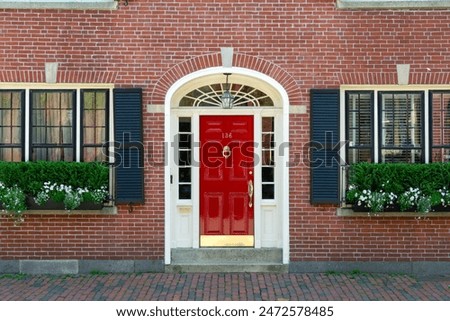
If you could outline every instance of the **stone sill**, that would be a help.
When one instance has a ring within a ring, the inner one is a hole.
[[[98,2],[94,1],[90,2],[66,1],[56,2],[31,2],[33,1],[27,2],[8,1],[4,2],[2,1],[0,4],[0,9],[55,9],[78,10],[114,10],[118,8],[118,1]]]
[[[348,208],[338,208],[336,211],[336,215],[340,217],[380,217],[378,218],[387,217],[413,218],[432,218],[441,217],[450,218],[450,212],[430,212],[425,214],[416,212],[384,212],[380,213],[360,212],[356,212],[352,210],[354,209]]]
[[[450,9],[450,0],[426,1],[428,0],[400,0],[392,1],[370,0],[337,0],[337,8],[340,9]]]
[[[99,210],[75,210],[68,212],[70,211],[54,210],[27,210],[22,213],[25,215],[79,215],[117,215],[118,211],[116,206],[106,206]]]

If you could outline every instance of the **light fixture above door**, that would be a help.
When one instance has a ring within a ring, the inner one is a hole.
[[[230,73],[224,73],[224,74],[226,77],[226,82],[224,86],[224,90],[223,94],[221,98],[222,108],[225,109],[229,109],[233,108],[233,103],[234,97],[231,95],[230,90],[230,85],[228,82],[228,77],[232,74]]]

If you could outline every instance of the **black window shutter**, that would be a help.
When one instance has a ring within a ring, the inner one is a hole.
[[[114,89],[114,117],[115,149],[115,204],[144,203],[144,148],[143,144],[142,89],[138,88],[132,88],[128,89]]]
[[[311,162],[310,166],[311,170],[311,204],[339,204],[339,104],[339,90],[329,89],[311,89],[311,141],[310,158]]]

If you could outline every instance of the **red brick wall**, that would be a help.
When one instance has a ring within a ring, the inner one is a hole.
[[[162,104],[166,90],[178,78],[198,69],[220,65],[219,47],[234,47],[235,65],[254,69],[272,76],[288,90],[291,105],[309,104],[309,89],[314,88],[337,87],[341,84],[396,84],[396,64],[411,64],[411,83],[449,84],[450,80],[450,38],[449,11],[350,11],[336,10],[333,0],[279,1],[240,0],[234,1],[166,0],[162,1],[130,0],[128,6],[115,11],[0,10],[0,82],[44,82],[44,62],[59,62],[58,82],[110,82],[119,87],[144,87],[144,104]],[[449,261],[450,219],[438,218],[426,220],[395,218],[339,218],[332,207],[314,207],[309,204],[309,170],[305,165],[291,168],[290,222],[291,226],[291,260],[380,260],[403,261],[420,260]],[[13,227],[10,221],[0,219],[0,259],[40,258],[123,259],[162,259],[164,243],[164,197],[163,166],[147,166],[146,171],[146,204],[130,213],[122,207],[118,216],[30,216],[21,227]],[[153,144],[157,160],[163,160],[163,115],[144,112],[146,144]],[[309,139],[309,114],[291,116],[292,154],[305,157],[303,147]]]

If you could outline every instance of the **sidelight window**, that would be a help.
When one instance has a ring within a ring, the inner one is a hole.
[[[262,124],[262,167],[261,166],[262,173],[262,199],[275,199],[275,162],[274,158],[275,154],[275,138],[274,117],[262,117]]]
[[[178,176],[179,188],[178,195],[179,199],[185,199],[183,200],[191,199],[192,191],[192,168],[191,164],[192,154],[192,126],[190,117],[180,117],[178,124],[178,130],[179,132],[177,136],[178,150]]]

